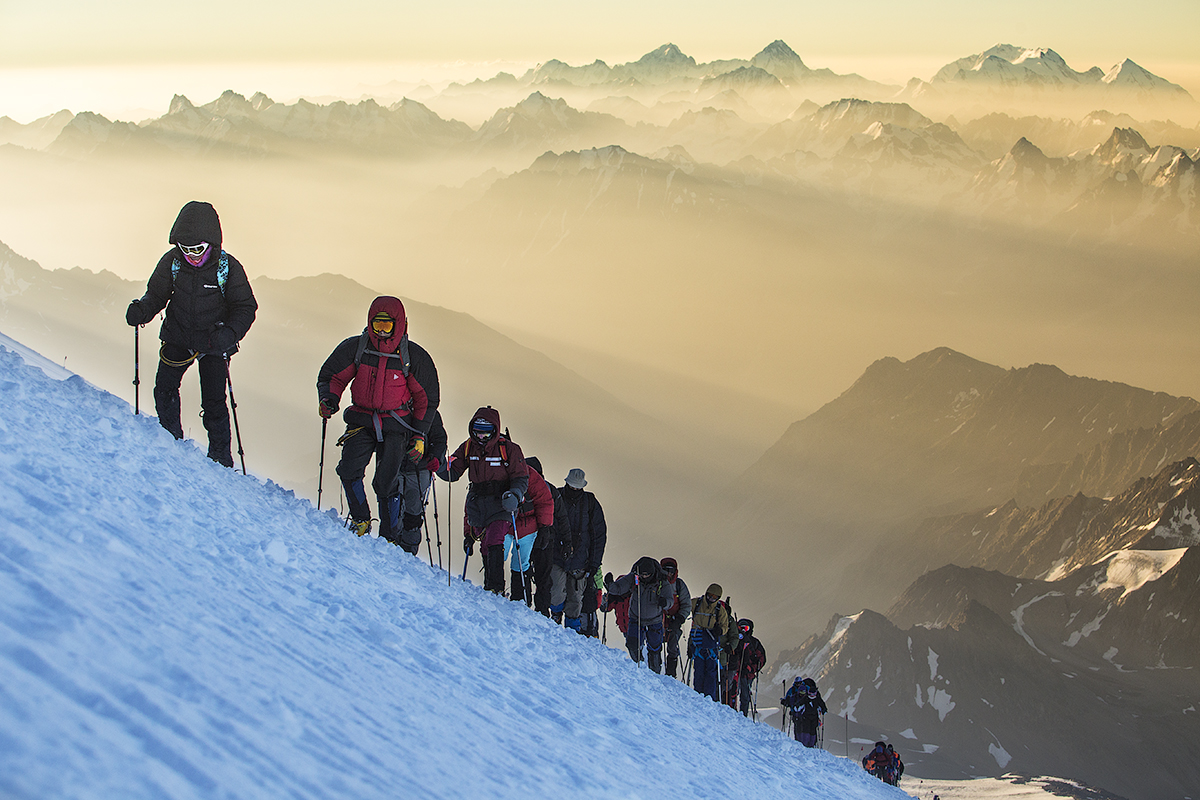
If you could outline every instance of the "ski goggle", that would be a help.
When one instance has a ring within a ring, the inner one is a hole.
[[[739,630],[742,632],[747,633],[751,630],[749,625],[741,624],[743,625],[739,625]]]
[[[371,328],[374,333],[380,336],[387,337],[393,333],[395,325],[395,320],[390,316],[386,314],[377,314],[371,321]]]
[[[209,247],[209,243],[205,242],[200,242],[199,244],[193,245],[178,244],[181,251],[186,255],[192,258],[198,258],[204,254]]]

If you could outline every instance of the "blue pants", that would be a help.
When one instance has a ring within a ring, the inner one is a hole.
[[[534,532],[516,540],[518,545],[512,553],[511,570],[523,573],[530,569],[530,557],[538,533]],[[512,534],[506,534],[503,544],[504,550],[504,560],[508,560],[510,550],[514,538]]]
[[[655,672],[662,673],[662,648],[664,641],[664,630],[660,619],[649,623],[644,622],[640,623],[630,618],[626,636],[627,649],[635,662],[640,663],[641,659],[641,645],[646,645],[648,666]]]
[[[719,683],[720,663],[718,657],[701,657],[697,655],[693,659],[693,669],[694,687],[697,692],[708,696],[715,701],[720,703],[720,688]]]

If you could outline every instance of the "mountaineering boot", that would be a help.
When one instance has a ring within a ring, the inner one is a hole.
[[[503,596],[505,590],[503,573],[504,569],[503,547],[500,543],[488,547],[483,551],[484,563],[484,589]]]
[[[532,607],[534,598],[534,594],[532,582],[532,568],[523,573],[523,580],[526,605]],[[548,612],[544,612],[548,617]]]
[[[367,535],[371,530],[371,520],[357,520],[353,518],[347,518],[347,527],[357,535],[361,537]]]
[[[515,571],[510,571],[510,590],[509,599],[516,601],[524,601],[524,583],[522,573]]]
[[[405,512],[403,516],[403,528],[396,543],[405,551],[414,555],[418,555],[422,536],[421,530],[424,519],[422,515],[415,515]]]
[[[566,617],[564,620],[564,626],[577,632],[578,633],[582,633],[581,629],[582,621],[580,617]]]
[[[666,658],[666,674],[673,678],[677,677],[678,656],[673,654],[669,654]]]
[[[563,622],[563,615],[562,611],[551,611],[551,617],[556,625],[561,625]]]

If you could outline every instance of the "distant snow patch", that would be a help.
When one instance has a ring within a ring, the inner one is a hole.
[[[852,698],[848,698],[843,714],[840,715],[852,722],[858,722],[854,715],[854,710],[863,690],[861,686]]]
[[[910,740],[918,738],[912,728],[909,728],[905,730],[900,732],[899,735]]]
[[[947,691],[930,686],[927,691],[927,701],[931,707],[937,711],[939,716],[939,721],[944,721],[945,717],[951,712],[956,705],[952,700],[951,696]]]
[[[1156,580],[1176,566],[1186,552],[1187,547],[1170,550],[1123,550],[1116,553],[1108,563],[1106,581],[1097,587],[1096,593],[1112,589],[1123,589],[1122,598],[1139,589],[1147,583]]]
[[[930,648],[928,654],[928,661],[930,669],[930,681],[937,679],[938,665],[938,661],[939,657],[937,653]]]
[[[1157,539],[1165,539],[1180,547],[1187,547],[1200,545],[1200,519],[1191,507],[1185,504],[1182,508],[1175,510],[1171,519],[1164,524],[1155,527],[1153,537]]]
[[[1027,643],[1032,648],[1041,655],[1046,655],[1034,643],[1032,639],[1024,630],[1024,614],[1026,609],[1038,602],[1048,597],[1063,596],[1062,592],[1050,592],[1034,598],[1016,609],[1012,613],[1014,620],[1014,629]]]
[[[989,744],[988,750],[995,760],[999,768],[1004,769],[1011,760],[1012,756],[999,744]]]

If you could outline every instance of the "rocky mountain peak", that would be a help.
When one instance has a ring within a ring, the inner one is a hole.
[[[196,108],[185,95],[175,94],[170,103],[168,111],[169,115]]]

